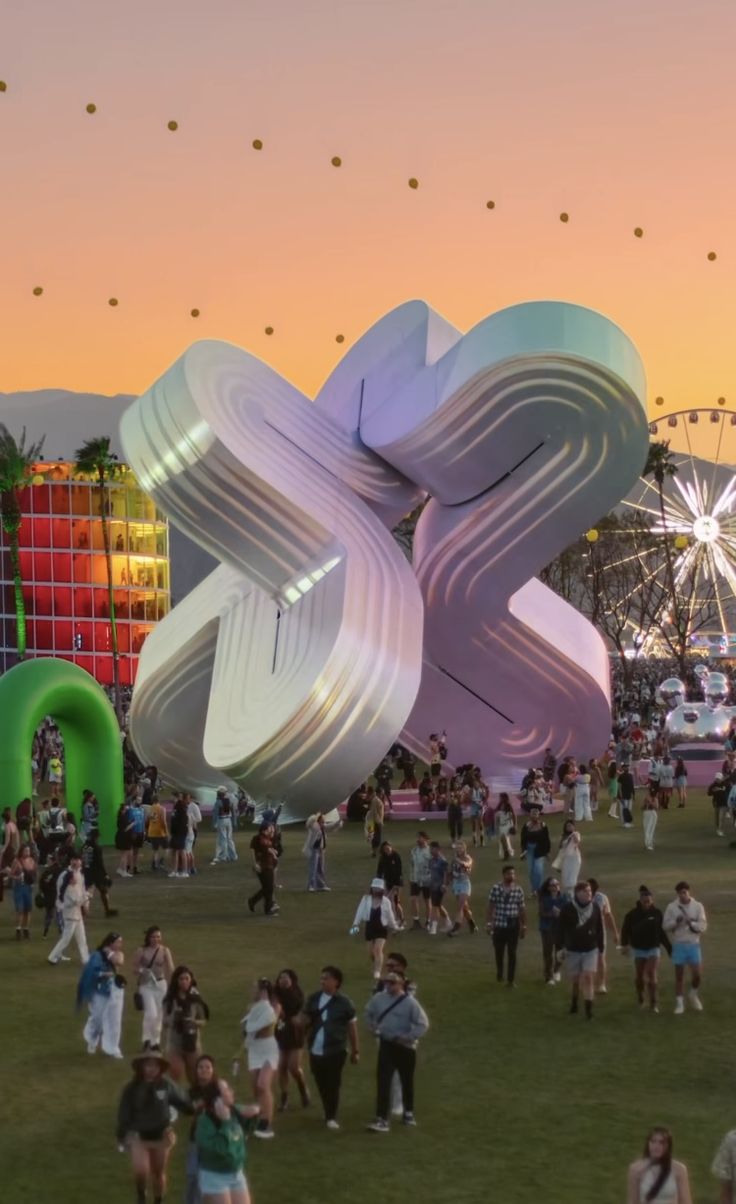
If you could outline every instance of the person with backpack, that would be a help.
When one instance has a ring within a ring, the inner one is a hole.
[[[233,804],[226,787],[218,788],[212,814],[212,820],[217,835],[217,839],[215,855],[211,863],[213,865],[227,861],[234,862],[238,860],[237,854],[233,839]]]
[[[398,971],[390,971],[384,979],[384,990],[373,995],[365,1009],[366,1024],[379,1041],[377,1069],[377,1090],[376,1119],[366,1127],[372,1132],[385,1133],[390,1132],[389,1117],[392,1080],[395,1072],[399,1075],[403,1105],[403,1124],[409,1126],[417,1125],[414,1114],[414,1081],[417,1043],[429,1028],[428,1018],[415,996],[407,993],[405,975]]]
[[[197,1153],[199,1188],[203,1204],[250,1204],[250,1195],[244,1171],[246,1160],[246,1138],[256,1127],[260,1110],[257,1105],[237,1106],[232,1088],[223,1080],[217,1079],[205,1087],[202,1094],[203,1109],[195,1124],[194,1139]]]
[[[88,908],[89,896],[86,890],[82,873],[82,861],[80,855],[72,854],[69,863],[69,868],[60,875],[58,881],[57,907],[61,911],[63,922],[61,937],[48,956],[48,961],[52,964],[58,964],[63,958],[63,953],[72,940],[76,942],[82,964],[86,964],[89,956],[84,920]]]

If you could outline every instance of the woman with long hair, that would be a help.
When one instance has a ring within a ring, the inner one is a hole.
[[[278,1111],[285,1111],[288,1105],[289,1077],[297,1084],[303,1107],[308,1107],[311,1101],[302,1066],[302,1061],[305,1038],[302,1015],[305,998],[295,971],[291,969],[284,969],[277,976],[273,994],[281,1012],[276,1031],[279,1054],[278,1074],[280,1091]]]
[[[244,1171],[246,1156],[246,1137],[255,1125],[258,1114],[258,1105],[236,1106],[233,1091],[223,1079],[216,1079],[205,1088],[203,1095],[204,1106],[195,1126],[195,1140],[197,1148],[199,1187],[203,1204],[252,1204]]]
[[[89,1055],[95,1054],[99,1045],[104,1054],[116,1059],[123,1059],[120,1047],[125,980],[121,973],[124,957],[122,950],[123,940],[119,933],[109,932],[85,964],[77,989],[77,1010],[86,1002],[89,1007],[89,1016],[83,1032]]]
[[[592,821],[590,785],[591,787],[591,778],[586,763],[581,763],[573,782],[574,816],[576,822],[587,821]]]
[[[203,1110],[205,1097],[208,1087],[217,1079],[214,1059],[209,1054],[203,1054],[198,1057],[195,1066],[194,1080],[188,1094],[196,1117]],[[186,1178],[184,1204],[201,1204],[202,1199],[199,1187],[199,1162],[195,1137],[196,1118],[191,1126],[187,1151],[185,1169]]]
[[[608,814],[613,819],[619,819],[618,801],[619,799],[619,771],[614,759],[609,764],[607,772],[607,790],[609,801],[609,809]]]
[[[171,1076],[177,1082],[185,1072],[190,1082],[193,1083],[197,1058],[201,1055],[201,1032],[209,1018],[209,1009],[199,993],[192,971],[185,964],[174,968],[163,1002],[163,1014],[162,1031],[167,1055],[170,1063]]]
[[[16,919],[16,940],[30,939],[30,917],[33,906],[33,889],[36,883],[38,867],[30,844],[25,844],[20,847],[9,869],[9,877],[12,884],[14,906]]]
[[[581,840],[574,821],[568,818],[564,823],[557,856],[552,866],[560,871],[562,894],[572,897],[575,886],[579,879],[582,858],[580,850]]]
[[[678,800],[678,808],[685,808],[687,797],[687,790],[688,774],[683,758],[679,757],[676,762],[675,769],[675,786],[677,790]]]
[[[275,1137],[272,1125],[274,1106],[272,1087],[273,1077],[279,1067],[279,1050],[275,1035],[280,1012],[274,1007],[273,986],[268,978],[259,978],[255,985],[252,1005],[241,1021],[253,1094],[259,1106],[260,1117],[255,1132],[256,1136],[266,1139]]]
[[[687,1166],[672,1159],[673,1139],[669,1129],[659,1126],[652,1129],[647,1137],[642,1157],[629,1166],[627,1204],[692,1204]]]
[[[498,841],[498,851],[499,859],[506,861],[514,859],[515,854],[511,837],[516,833],[516,823],[515,814],[507,792],[500,792],[499,797],[499,802],[495,812],[494,821],[495,830]]]
[[[547,878],[542,884],[538,892],[539,928],[542,947],[544,977],[546,985],[557,985],[561,980],[561,968],[559,930],[559,917],[563,903],[559,880],[553,876]]]
[[[457,910],[455,920],[447,935],[451,937],[455,935],[460,931],[463,921],[467,922],[470,932],[475,933],[477,929],[470,907],[469,901],[471,894],[471,876],[473,868],[473,859],[468,852],[464,841],[457,841],[454,848],[454,856],[450,864],[450,880],[451,890],[457,901]]]
[[[136,1007],[143,1012],[142,1031],[143,1049],[160,1050],[161,1032],[163,1017],[163,1005],[168,985],[174,971],[174,964],[171,952],[163,943],[161,929],[156,925],[151,925],[144,933],[143,944],[135,951],[132,968],[137,978],[137,998]]]
[[[154,1194],[154,1202],[162,1202],[165,1193],[167,1164],[176,1139],[171,1124],[171,1108],[190,1114],[194,1112],[193,1104],[164,1076],[169,1064],[160,1053],[146,1052],[132,1059],[133,1077],[123,1090],[118,1106],[117,1138],[120,1151],[130,1153],[138,1204],[145,1204],[147,1187],[150,1181]]]

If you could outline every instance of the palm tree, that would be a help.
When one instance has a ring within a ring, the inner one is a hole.
[[[2,528],[8,538],[14,586],[14,595],[16,618],[16,639],[18,659],[24,660],[26,652],[26,615],[19,552],[19,531],[22,518],[19,494],[29,484],[34,464],[39,458],[45,437],[26,446],[26,427],[22,431],[20,441],[16,441],[4,424],[0,423],[0,504]]]
[[[107,580],[113,668],[114,705],[119,724],[122,728],[122,705],[120,683],[119,654],[115,607],[112,562],[108,516],[108,499],[107,484],[119,474],[118,458],[110,452],[110,437],[102,436],[87,440],[75,453],[76,469],[77,473],[96,478],[99,516],[101,521]]]

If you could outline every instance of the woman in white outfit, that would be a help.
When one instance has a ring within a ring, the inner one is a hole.
[[[645,850],[654,851],[654,835],[658,819],[659,804],[656,792],[650,790],[643,801],[642,808],[642,822]]]
[[[260,1117],[254,1134],[261,1138],[271,1138],[275,1135],[272,1128],[274,1105],[271,1082],[279,1067],[279,1049],[275,1034],[279,1013],[273,1005],[273,985],[269,979],[260,977],[255,986],[252,1006],[241,1022],[243,1029],[253,1092],[260,1109]]]
[[[563,895],[572,897],[576,883],[579,881],[582,857],[580,852],[581,838],[577,831],[573,820],[567,820],[564,825],[557,856],[553,864],[553,868],[557,869],[560,874],[560,884]]]
[[[89,1007],[89,1016],[83,1031],[88,1053],[94,1055],[100,1046],[103,1053],[116,1059],[121,1059],[120,1041],[123,1009],[125,980],[120,973],[125,959],[122,950],[122,936],[110,931],[86,963],[79,981],[77,993],[77,1008],[87,1003]]]
[[[687,1166],[672,1159],[672,1135],[667,1128],[657,1127],[649,1132],[643,1156],[629,1166],[627,1204],[679,1204],[692,1204]]]
[[[143,1010],[142,1035],[143,1049],[160,1050],[161,1032],[163,1017],[163,1002],[174,968],[174,964],[171,951],[163,944],[161,930],[154,924],[145,931],[143,945],[136,950],[133,960],[133,972],[136,976],[137,990]]]
[[[57,885],[57,912],[61,915],[63,922],[63,929],[59,940],[48,956],[48,961],[54,965],[64,959],[62,954],[72,940],[76,941],[80,959],[83,965],[89,960],[89,954],[84,923],[90,897],[86,889],[82,872],[82,860],[77,854],[70,857],[69,868],[60,874]]]
[[[390,899],[386,895],[385,881],[380,878],[375,878],[371,881],[369,892],[361,898],[350,931],[350,935],[359,935],[361,925],[364,925],[365,938],[369,945],[369,955],[373,968],[373,977],[376,982],[381,978],[385,941],[388,935],[398,930],[398,925]]]
[[[574,818],[576,822],[587,821],[592,821],[591,800],[591,777],[585,764],[581,764],[574,780]]]

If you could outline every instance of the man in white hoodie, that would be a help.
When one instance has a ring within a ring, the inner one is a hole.
[[[66,959],[62,955],[72,940],[76,942],[82,964],[86,964],[89,958],[89,954],[84,924],[84,917],[89,899],[82,872],[82,860],[77,854],[70,858],[69,868],[59,876],[57,890],[57,907],[63,918],[63,930],[59,940],[49,955],[48,960],[52,965]]]
[[[688,994],[689,1001],[694,1010],[702,1011],[703,1007],[698,994],[702,976],[702,956],[700,937],[707,929],[707,920],[704,906],[691,896],[689,883],[683,880],[675,884],[676,899],[669,903],[664,913],[663,928],[670,935],[672,942],[672,960],[675,970],[676,1002],[674,1011],[677,1015],[684,1013],[684,989],[685,967],[690,966],[691,984]]]

